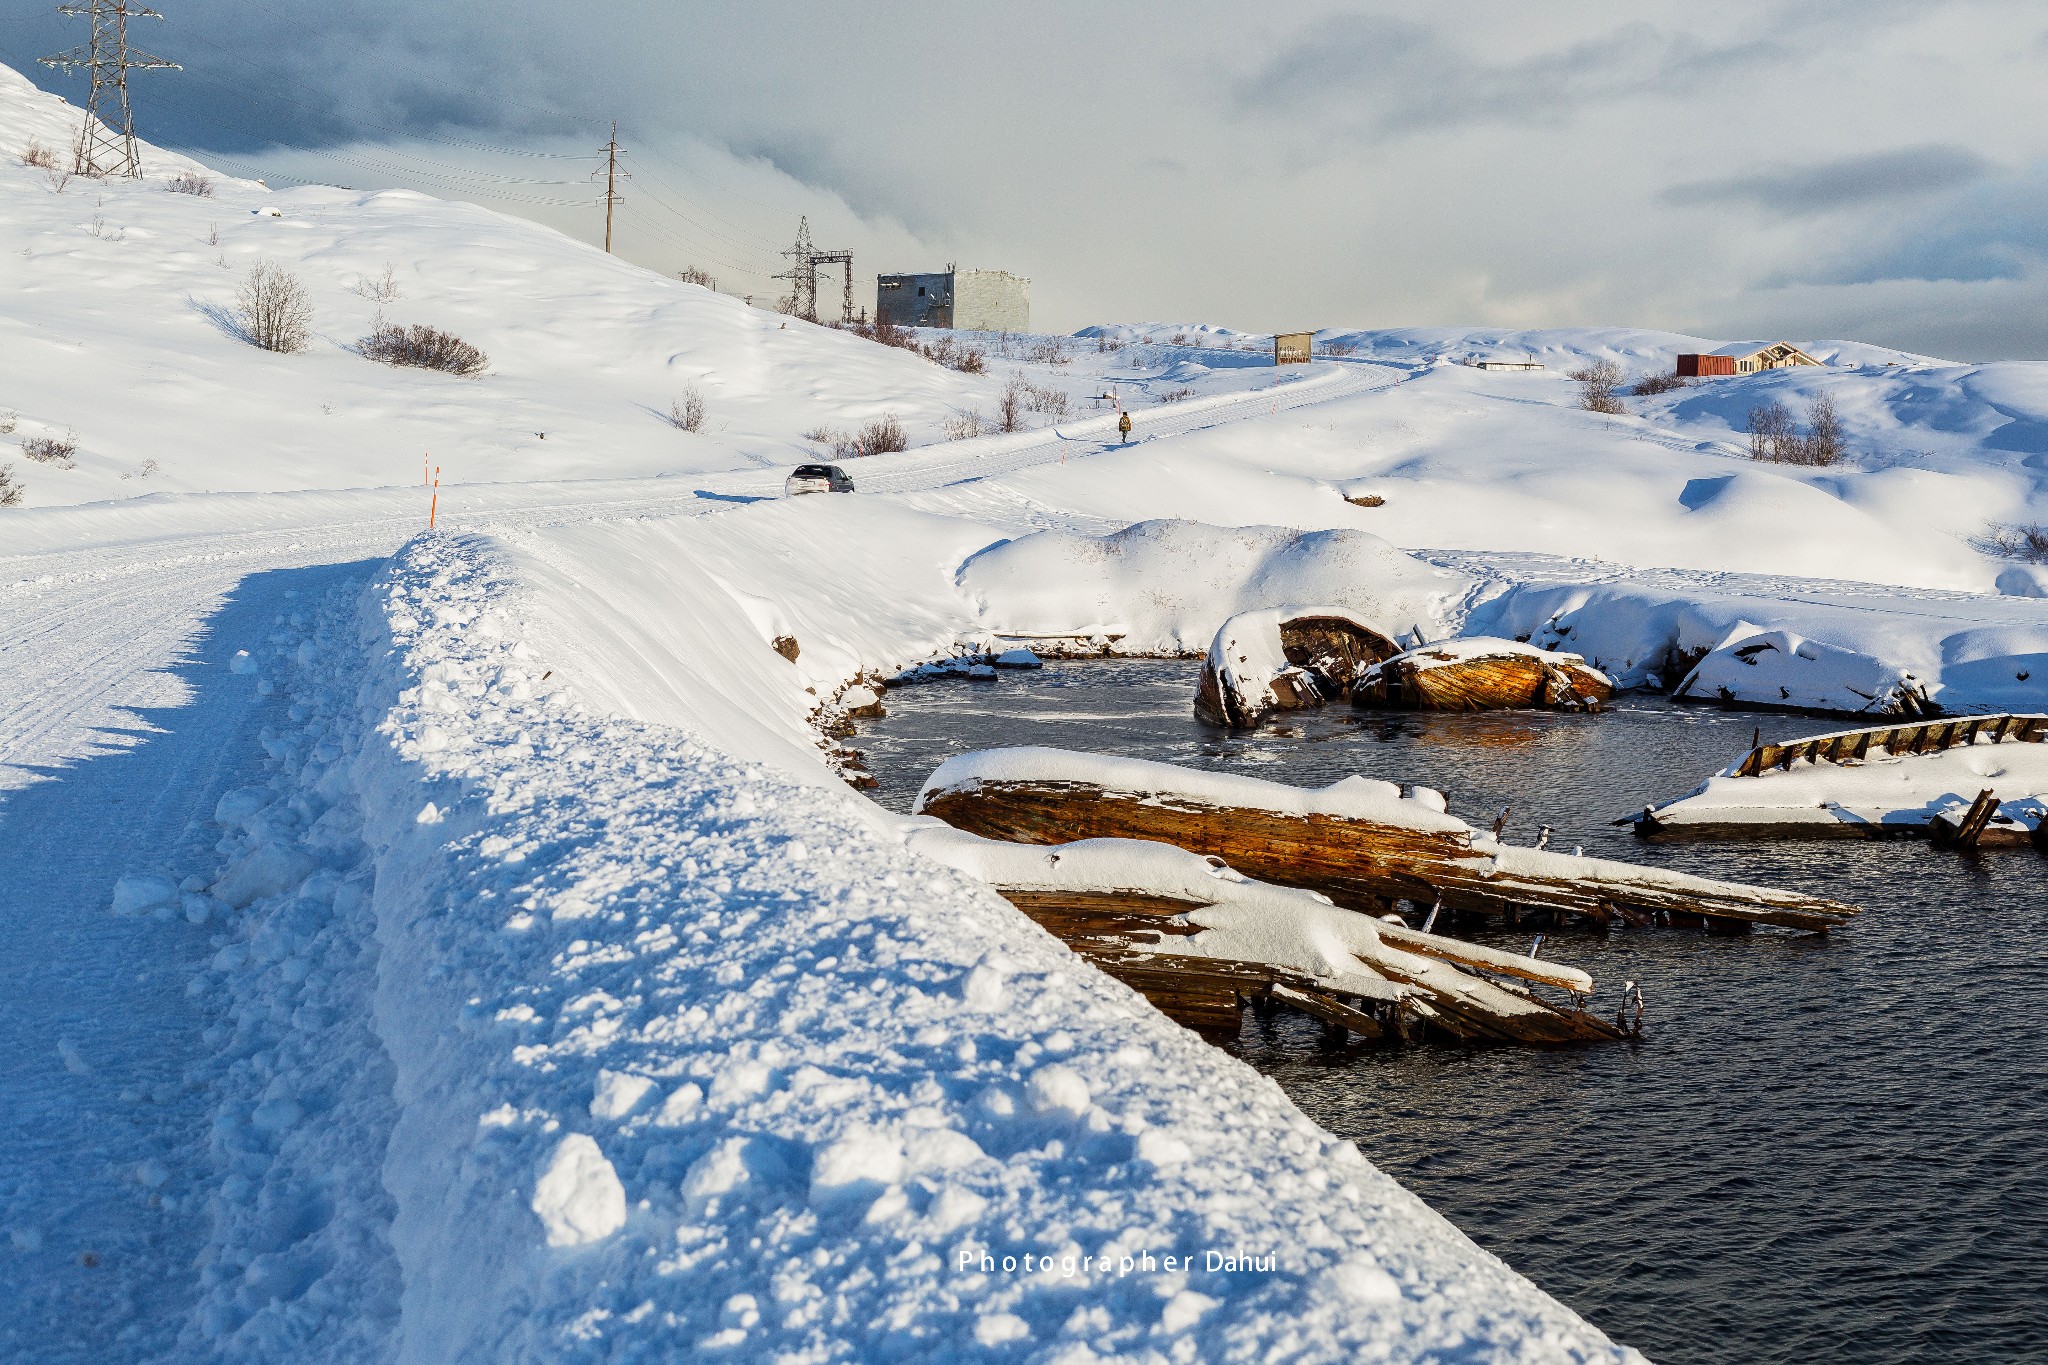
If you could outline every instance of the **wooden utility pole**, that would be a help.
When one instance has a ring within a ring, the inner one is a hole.
[[[604,248],[608,255],[612,252],[613,220],[614,206],[623,200],[615,188],[619,179],[630,178],[630,173],[620,172],[617,167],[617,158],[620,150],[616,136],[616,122],[612,121],[610,141],[600,150],[606,154],[607,164],[605,171],[606,185],[603,201],[606,210]]]

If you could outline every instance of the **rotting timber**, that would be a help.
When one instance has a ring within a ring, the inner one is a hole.
[[[1738,932],[1759,923],[1821,933],[1844,924],[1858,912],[1847,904],[1801,893],[1703,878],[1615,861],[1508,845],[1452,820],[1446,828],[1350,815],[1217,803],[1177,790],[1170,765],[1144,764],[1152,779],[1129,789],[1092,782],[977,778],[971,771],[976,754],[950,760],[920,795],[918,811],[987,838],[1049,845],[1096,837],[1152,840],[1223,859],[1246,875],[1267,882],[1319,891],[1338,905],[1376,915],[1403,901],[1465,917],[1500,917],[1508,924],[1559,924],[1575,919],[1603,924],[1670,924]]]
[[[1201,932],[1184,918],[1200,903],[1134,893],[1031,890],[996,886],[998,893],[1092,964],[1137,991],[1169,1017],[1198,1033],[1235,1036],[1245,1005],[1283,1004],[1365,1040],[1416,1041],[1438,1038],[1460,1042],[1553,1045],[1620,1040],[1628,1031],[1583,1009],[1556,1005],[1523,988],[1497,979],[1487,984],[1535,1007],[1506,1016],[1377,961],[1375,967],[1410,993],[1406,999],[1388,1001],[1347,993],[1316,977],[1278,965],[1142,949],[1146,945]],[[1408,951],[1425,952],[1415,941],[1457,942],[1412,933],[1396,942]],[[1512,969],[1490,961],[1482,969],[1509,976]]]
[[[1511,641],[1462,640],[1443,645],[1425,645],[1382,660],[1361,672],[1351,694],[1352,705],[1363,708],[1395,708],[1440,711],[1467,711],[1528,707],[1571,710],[1596,709],[1614,697],[1613,681],[1578,655],[1541,650]]]

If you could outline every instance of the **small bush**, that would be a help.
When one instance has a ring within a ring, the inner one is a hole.
[[[1983,540],[1984,546],[1994,554],[2035,564],[2048,564],[2048,525],[2035,523],[2026,525],[2007,525],[1993,524],[1989,526]]]
[[[56,152],[32,137],[19,156],[22,165],[47,170],[55,169],[57,165],[57,157]]]
[[[822,425],[802,433],[802,439],[823,445],[835,444],[836,437],[832,430]]]
[[[1013,377],[998,400],[996,422],[998,430],[1005,433],[1014,432],[1022,428],[1026,386],[1022,380]]]
[[[489,358],[481,350],[453,335],[425,325],[414,324],[409,326],[386,325],[378,328],[359,342],[359,348],[366,357],[386,364],[431,369],[459,375],[473,375],[487,368]]]
[[[1650,396],[1692,386],[1690,381],[1673,373],[1656,373],[1643,376],[1636,381],[1630,391],[1637,396]]]
[[[1777,400],[1751,408],[1746,421],[1752,459],[1778,463],[1824,467],[1838,463],[1845,454],[1840,419],[1830,396],[1825,393],[1817,395],[1808,409],[1808,433],[1799,434],[1789,410]]]
[[[0,434],[10,434],[17,428],[18,414],[10,410],[0,413]]]
[[[973,409],[947,420],[943,428],[945,439],[954,441],[975,438],[984,434],[984,421],[978,409]]]
[[[46,178],[53,191],[60,194],[65,191],[74,172],[67,168],[60,166],[46,167]]]
[[[1195,390],[1190,387],[1182,387],[1176,389],[1168,390],[1158,395],[1157,401],[1163,404],[1179,402],[1195,396]]]
[[[387,261],[380,276],[359,276],[352,289],[357,295],[380,305],[394,301],[400,297],[400,290],[395,280],[395,266]]]
[[[22,442],[22,451],[24,456],[34,462],[50,464],[67,469],[75,467],[75,457],[78,446],[75,433],[68,431],[63,437],[43,436],[30,437]]]
[[[303,285],[295,277],[270,260],[261,260],[251,267],[237,293],[237,304],[243,332],[251,344],[277,353],[293,353],[304,349],[310,340],[313,310]]]
[[[1031,343],[1026,354],[1026,359],[1032,362],[1057,366],[1066,365],[1069,361],[1061,338],[1041,338]]]
[[[1611,360],[1602,360],[1587,364],[1570,372],[1569,377],[1581,385],[1579,407],[1589,411],[1612,415],[1626,414],[1627,410],[1617,393],[1624,376],[1620,366]]]
[[[863,427],[857,438],[858,445],[857,454],[861,456],[898,452],[908,449],[907,435],[893,414],[886,414],[882,417],[871,421]]]
[[[182,172],[166,181],[166,189],[171,192],[191,195],[199,197],[212,197],[214,192],[213,182],[205,175],[195,172]]]
[[[685,390],[681,400],[672,403],[669,418],[672,425],[681,430],[694,433],[701,429],[706,415],[706,405],[700,391],[693,386]]]
[[[13,464],[0,464],[0,507],[11,507],[21,504],[26,488],[13,477]]]
[[[716,290],[716,281],[709,273],[691,264],[677,272],[675,278],[683,282],[694,284],[709,290]]]

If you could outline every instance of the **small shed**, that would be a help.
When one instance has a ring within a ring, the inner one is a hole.
[[[1821,363],[1790,342],[1749,341],[1728,345],[1707,353],[1682,353],[1677,356],[1675,373],[1680,377],[1709,377],[1739,375],[1799,365],[1817,366]]]
[[[1274,338],[1275,365],[1281,365],[1310,362],[1312,357],[1312,344],[1314,333],[1305,331],[1285,334],[1276,334]]]

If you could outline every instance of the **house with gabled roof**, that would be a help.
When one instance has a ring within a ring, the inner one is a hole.
[[[1746,374],[1798,365],[1817,366],[1822,364],[1789,341],[1746,341],[1727,345],[1706,353],[1680,353],[1676,359],[1676,374],[1681,377],[1707,377]]]

